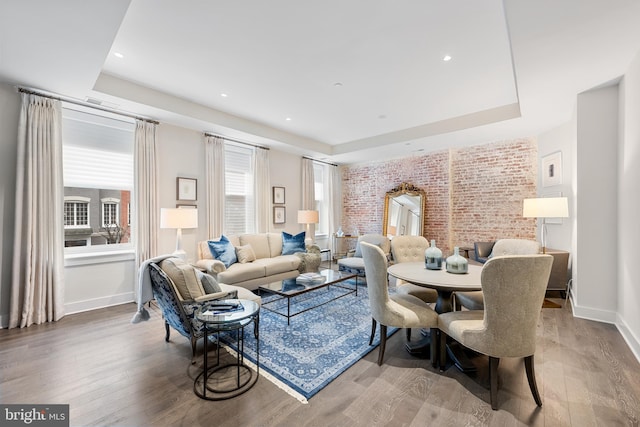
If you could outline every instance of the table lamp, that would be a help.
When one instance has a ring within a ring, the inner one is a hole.
[[[310,225],[319,223],[319,212],[315,210],[298,210],[298,224],[306,224],[306,234],[307,238],[305,240],[305,245],[313,244],[313,239],[310,233]]]
[[[182,229],[198,228],[198,210],[194,208],[178,209],[180,208],[162,208],[161,211],[160,224],[160,228],[165,229],[177,229],[176,248],[173,255],[186,260],[186,253],[182,248],[181,242],[182,234]]]
[[[568,199],[565,197],[551,197],[549,198],[534,198],[524,199],[523,204],[523,217],[528,218],[542,218],[541,239],[542,249],[543,253],[546,253],[546,227],[545,218],[564,218],[568,217]]]

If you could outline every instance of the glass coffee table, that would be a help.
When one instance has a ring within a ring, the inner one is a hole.
[[[297,315],[326,304],[330,302],[348,295],[353,294],[357,297],[358,276],[352,273],[337,271],[329,269],[323,269],[316,273],[308,273],[302,274],[295,278],[288,279],[259,286],[258,291],[261,296],[265,293],[280,296],[262,301],[262,308],[283,316],[287,318],[287,324],[290,324],[290,319]],[[319,303],[316,304],[312,302],[305,307],[292,313],[291,308],[291,299],[298,296],[311,292],[318,292],[322,289],[326,289],[331,286],[338,288],[342,291],[338,295],[327,300],[319,298]],[[276,303],[286,299],[286,313],[282,312],[282,308],[278,309],[273,307]],[[346,282],[350,279],[355,279],[354,285]]]

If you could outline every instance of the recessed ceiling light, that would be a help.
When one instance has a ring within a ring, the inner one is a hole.
[[[381,119],[386,119],[387,117],[386,115],[382,114],[383,115],[379,115],[378,118]]]
[[[335,87],[341,87],[344,85],[340,82],[337,82],[332,85]]]
[[[289,117],[288,117],[284,120],[289,121],[293,120]]]
[[[443,58],[443,62],[444,61],[446,62],[451,60],[453,58],[449,55],[445,55]]]
[[[121,59],[125,57],[124,56],[122,53],[118,52],[114,52],[114,56]]]
[[[220,96],[222,97],[226,97],[229,96],[225,93],[221,93]]]

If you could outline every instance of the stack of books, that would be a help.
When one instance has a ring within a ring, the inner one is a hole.
[[[305,284],[317,284],[322,283],[325,281],[325,277],[318,273],[312,272],[308,272],[310,273],[304,273],[300,275],[296,278],[296,282],[298,283]]]

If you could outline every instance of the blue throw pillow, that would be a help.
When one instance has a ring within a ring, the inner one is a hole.
[[[294,254],[298,252],[306,252],[305,241],[305,233],[304,231],[294,236],[288,233],[282,231],[283,246],[282,255],[290,255]]]
[[[208,241],[208,245],[211,253],[214,258],[223,262],[226,268],[227,268],[232,264],[237,262],[236,250],[232,243],[228,240],[226,236],[222,235],[219,241]]]

